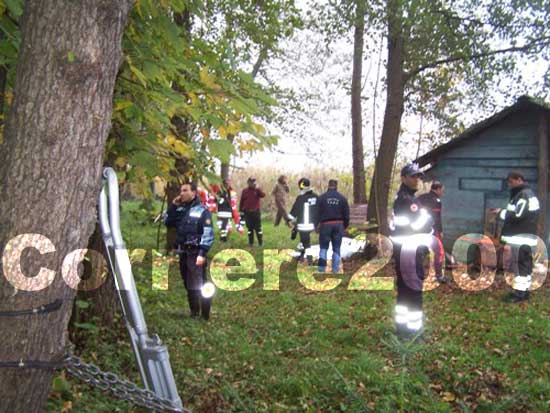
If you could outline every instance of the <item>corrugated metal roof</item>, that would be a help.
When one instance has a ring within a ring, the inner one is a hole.
[[[436,160],[441,155],[473,138],[486,129],[490,127],[514,113],[527,108],[532,107],[543,110],[550,111],[550,107],[547,103],[543,103],[526,95],[519,97],[515,103],[490,117],[474,125],[469,128],[459,136],[421,156],[416,161],[420,166],[424,166]]]

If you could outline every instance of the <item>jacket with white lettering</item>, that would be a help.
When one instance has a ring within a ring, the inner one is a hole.
[[[207,208],[200,203],[199,197],[195,197],[192,201],[178,206],[172,203],[169,207],[164,222],[167,227],[176,227],[176,244],[186,250],[196,250],[200,256],[205,256],[212,245],[214,240],[214,232],[211,215]]]
[[[419,200],[415,195],[416,190],[402,184],[395,198],[392,217],[390,223],[390,237],[394,243],[400,244],[408,236],[419,234],[432,234],[433,219],[428,211],[423,207]]]
[[[510,198],[507,207],[500,211],[499,218],[504,221],[501,239],[506,242],[510,242],[510,237],[519,234],[529,234],[536,235],[537,231],[537,222],[540,211],[540,205],[538,199],[530,187],[525,183],[510,190]]]
[[[329,221],[335,221],[339,220],[343,221],[344,227],[345,228],[349,227],[350,214],[348,201],[344,196],[334,189],[330,189],[318,198],[318,213],[315,222],[316,226],[321,223]]]
[[[314,226],[317,218],[318,202],[318,195],[310,189],[305,192],[300,194],[296,199],[289,214],[289,219],[296,219],[297,223],[297,231],[310,232],[316,228]]]
[[[218,193],[216,194],[217,198],[217,213],[218,219],[233,219],[236,225],[238,225],[240,221],[240,217],[239,213],[237,209],[237,193],[233,189],[229,188],[222,187]]]

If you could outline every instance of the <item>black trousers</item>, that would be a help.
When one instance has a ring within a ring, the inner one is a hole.
[[[221,241],[227,241],[228,235],[228,233],[227,226],[230,220],[230,218],[222,218],[218,217],[218,222],[220,223],[218,226],[220,230],[220,237]]]
[[[423,303],[423,296],[422,289],[425,276],[424,271],[424,258],[429,252],[427,248],[423,246],[419,247],[415,252],[408,249],[402,252],[402,245],[395,245],[393,257],[395,262],[397,295],[397,300],[396,304],[405,306],[410,311],[422,311]]]
[[[256,233],[258,244],[261,245],[263,244],[263,235],[261,225],[261,213],[259,209],[255,211],[244,211],[245,222],[248,230],[248,234],[249,244],[253,246],[254,240],[254,233]]]
[[[211,299],[204,298],[201,294],[201,288],[206,281],[206,274],[207,262],[200,266],[196,266],[196,260],[198,255],[198,251],[180,253],[179,260],[180,273],[187,291],[188,301],[189,307],[191,312],[191,316],[196,317],[200,315],[205,319],[209,319],[211,304]]]

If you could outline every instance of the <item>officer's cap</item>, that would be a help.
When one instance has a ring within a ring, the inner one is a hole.
[[[424,175],[422,171],[420,169],[418,164],[416,163],[410,163],[412,164],[408,164],[401,169],[401,176],[422,176]]]

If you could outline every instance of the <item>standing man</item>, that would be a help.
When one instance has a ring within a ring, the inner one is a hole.
[[[537,222],[540,211],[540,205],[539,200],[526,182],[522,173],[513,171],[507,175],[507,183],[510,190],[510,198],[506,209],[501,210],[499,218],[504,221],[501,238],[502,243],[510,245],[512,254],[512,264],[511,268],[514,274],[513,291],[503,299],[508,302],[520,302],[528,299],[532,281],[533,261],[531,247],[536,247],[538,242],[537,234]]]
[[[212,284],[206,282],[206,255],[214,240],[214,233],[211,215],[207,208],[201,204],[197,192],[197,186],[191,182],[181,185],[180,193],[169,206],[165,220],[165,225],[169,227],[175,227],[177,232],[176,239],[176,250],[179,254],[179,261],[180,271],[187,293],[192,318],[196,318],[202,315],[203,319],[208,320],[211,306],[211,290]]]
[[[443,265],[445,252],[442,241],[443,237],[442,220],[442,204],[441,199],[444,193],[444,186],[441,182],[436,180],[432,183],[430,192],[420,195],[418,198],[422,206],[427,209],[431,216],[433,221],[433,225],[434,235],[438,244],[438,253],[434,258],[434,264],[436,280],[441,283],[446,283],[447,281],[443,274]]]
[[[302,261],[307,250],[307,249],[311,247],[311,239],[310,234],[315,228],[315,223],[317,219],[318,199],[317,195],[310,186],[310,180],[307,178],[301,178],[298,183],[300,189],[300,193],[293,204],[291,211],[288,217],[291,220],[296,220],[296,227],[292,231],[298,231],[303,248],[304,248],[298,260]],[[307,261],[309,265],[313,265],[313,258],[309,253],[307,256]]]
[[[397,297],[395,311],[396,334],[402,338],[409,338],[420,332],[423,326],[423,302],[422,291],[424,276],[423,260],[428,251],[428,246],[432,244],[432,219],[428,211],[424,209],[415,194],[419,186],[420,178],[423,174],[416,163],[404,166],[401,171],[401,185],[394,202],[392,219],[390,223],[390,237],[394,246],[394,255],[396,275]]]
[[[347,199],[337,191],[337,180],[331,179],[328,183],[328,190],[318,198],[318,214],[315,223],[316,228],[320,235],[320,248],[318,268],[319,272],[324,273],[326,270],[328,249],[330,244],[332,244],[333,255],[332,256],[332,273],[338,273],[340,262],[340,251],[344,230],[348,228],[350,216],[349,205]]]
[[[256,185],[256,179],[250,176],[247,181],[248,187],[243,190],[240,201],[239,209],[245,220],[248,231],[249,244],[251,247],[254,243],[254,231],[256,234],[259,246],[263,246],[263,238],[261,222],[260,199],[265,197],[265,193]]]
[[[216,195],[217,199],[217,225],[220,230],[220,239],[223,243],[227,241],[229,232],[232,228],[231,219],[233,219],[237,229],[241,233],[243,232],[242,225],[240,225],[240,217],[237,208],[237,194],[232,187],[232,183],[230,179],[223,179],[222,186]]]
[[[278,180],[271,194],[274,200],[277,211],[276,216],[274,223],[274,226],[279,226],[281,219],[285,220],[286,225],[291,226],[290,220],[286,211],[286,205],[287,199],[289,192],[289,188],[286,176],[281,175]]]

